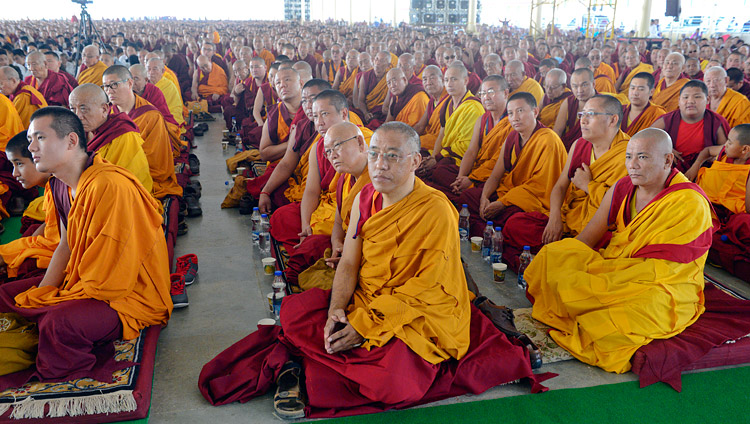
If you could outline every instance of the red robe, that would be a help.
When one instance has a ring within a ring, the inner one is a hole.
[[[40,84],[36,78],[32,75],[28,76],[24,81],[25,82],[38,90],[42,94],[49,105],[63,106],[67,108],[69,105],[68,100],[70,94],[74,88],[62,74],[48,70],[48,77]]]

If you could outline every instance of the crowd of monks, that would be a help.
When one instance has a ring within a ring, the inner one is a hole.
[[[411,406],[528,377],[542,391],[530,369],[528,346],[509,342],[487,317],[486,300],[470,283],[460,261],[457,211],[468,208],[471,235],[480,237],[489,220],[504,233],[503,260],[516,272],[525,245],[537,255],[525,273],[534,317],[552,327],[553,339],[580,360],[613,372],[627,372],[635,351],[655,340],[673,337],[698,320],[704,310],[703,269],[707,259],[750,282],[750,47],[737,37],[665,40],[583,38],[580,34],[552,32],[537,40],[517,29],[484,27],[474,35],[429,29],[284,23],[217,23],[210,27],[193,23],[105,22],[102,40],[80,49],[80,68],[71,67],[64,24],[40,23],[2,27],[6,49],[0,52],[0,160],[1,211],[29,188],[45,186],[45,197],[29,207],[28,216],[43,224],[34,233],[0,249],[10,282],[0,286],[0,311],[54,311],[66,317],[65,302],[91,301],[90,311],[120,317],[91,327],[87,341],[133,336],[140,327],[165,323],[170,313],[168,248],[161,225],[165,198],[180,199],[187,178],[176,171],[193,141],[186,102],[205,102],[210,113],[222,113],[227,128],[244,147],[227,165],[260,160],[268,163],[262,175],[241,175],[232,190],[270,216],[272,238],[289,254],[284,277],[294,294],[284,300],[279,327],[263,327],[218,356],[201,373],[199,388],[212,405],[251,399],[277,383],[276,412],[286,418],[328,416]],[[115,283],[88,280],[119,271]],[[62,372],[47,371],[37,359],[40,376],[53,378]],[[415,376],[408,384],[391,384],[404,375]],[[45,175],[24,175],[22,165]],[[129,275],[138,282],[125,285],[120,276]],[[53,329],[47,337],[69,338]],[[42,274],[25,280],[25,271]]]

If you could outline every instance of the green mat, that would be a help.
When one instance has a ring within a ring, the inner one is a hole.
[[[747,410],[750,388],[750,367],[742,367],[682,375],[683,391],[678,393],[665,384],[660,383],[641,389],[637,381],[585,388],[553,390],[542,394],[510,397],[497,399],[388,412],[318,422],[349,423],[423,423],[427,424],[446,423],[571,423],[713,423],[748,422]]]
[[[1,236],[0,234],[0,244],[4,244],[17,239],[21,237],[19,231],[21,227],[21,217],[10,217],[2,220],[2,225],[4,226],[5,230]]]

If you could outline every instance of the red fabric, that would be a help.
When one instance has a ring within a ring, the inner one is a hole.
[[[317,160],[319,175],[321,180],[320,185],[322,192],[328,192],[328,189],[336,174],[336,171],[325,154],[325,147],[322,138],[316,145],[316,149],[315,153]]]
[[[325,250],[331,247],[330,236],[326,235],[313,235],[305,238],[299,247],[291,254],[287,263],[287,267],[284,271],[285,279],[288,284],[294,286],[299,286],[298,281],[299,274],[314,264],[318,260],[324,257]]]
[[[561,139],[567,150],[569,150],[573,142],[582,136],[580,122],[577,115],[579,106],[579,100],[574,96],[570,96],[567,100],[567,108],[568,116],[566,126],[567,131],[563,133]]]
[[[49,70],[47,77],[40,85],[33,75],[28,76],[24,81],[38,90],[44,97],[48,104],[52,106],[54,105],[68,107],[68,100],[70,94],[77,84],[73,86],[64,75],[60,73]]]
[[[703,121],[703,147],[708,147],[718,144],[718,132],[721,128],[726,136],[729,132],[730,128],[728,123],[724,117],[706,108]],[[681,115],[679,109],[661,116],[665,126],[665,130],[670,136],[673,141],[673,145],[676,149],[676,143],[680,138],[679,133],[682,121]],[[682,172],[684,172],[691,167],[697,155],[698,154],[687,154],[683,155],[683,161],[675,160],[674,166]]]
[[[457,204],[460,208],[462,204],[467,204],[470,214],[469,220],[470,222],[470,236],[476,236],[481,237],[486,226],[487,220],[483,220],[480,216],[479,211],[480,200],[483,187],[476,187],[464,191],[459,197]],[[493,223],[494,227],[500,226],[506,227],[508,219],[515,214],[524,212],[519,206],[511,205],[504,208],[499,215],[489,218]],[[490,197],[491,202],[497,200],[497,196],[494,192]]]
[[[704,121],[702,120],[691,124],[681,120],[679,124],[679,132],[676,138],[673,141],[674,149],[685,155],[693,155],[700,152],[704,147],[703,133],[704,129]]]
[[[475,94],[479,91],[480,88],[482,83],[482,79],[475,73],[471,72],[469,72],[467,87],[468,90]]]
[[[89,152],[96,152],[102,147],[108,144],[116,138],[128,132],[135,132],[139,133],[140,131],[136,124],[129,118],[127,114],[121,112],[119,113],[108,115],[107,121],[98,128],[93,131],[93,138],[88,143],[88,148]]]
[[[576,144],[576,148],[571,154],[571,160],[568,173],[568,178],[572,180],[577,169],[582,167],[583,164],[590,165],[591,157],[591,153],[593,146],[591,143],[583,138],[579,138]]]
[[[271,229],[269,230],[272,238],[283,245],[291,255],[294,251],[294,246],[299,243],[299,234],[301,231],[301,219],[300,202],[294,202],[280,207],[274,211],[270,218]]]
[[[681,391],[681,373],[706,355],[713,349],[723,345],[726,341],[738,339],[750,333],[750,301],[737,299],[716,288],[711,284],[707,284],[704,290],[706,311],[699,317],[697,321],[678,335],[669,339],[655,340],[638,350],[631,361],[633,365],[632,371],[639,375],[641,388],[660,381],[667,383],[677,391]]]
[[[542,239],[544,231],[548,222],[548,216],[540,212],[525,212],[513,214],[506,222],[503,228],[503,261],[516,273],[520,265],[519,258],[524,246],[530,246],[532,254],[536,254],[543,246]]]
[[[722,224],[721,229],[714,233],[712,246],[709,252],[709,260],[719,265],[727,271],[733,274],[746,282],[750,283],[750,214],[744,213],[739,214],[730,214],[727,219],[722,220]],[[725,236],[726,240],[721,239]]]
[[[20,93],[28,91],[23,88],[29,85],[23,81],[20,81],[15,91],[9,98],[12,102]],[[29,92],[30,98],[30,104],[38,106],[42,104],[41,100],[36,96]]]
[[[458,202],[459,196],[452,192],[451,184],[456,180],[460,169],[451,157],[444,157],[440,159],[432,170],[420,176],[427,185],[443,192],[450,201],[454,203]]]
[[[357,230],[354,237],[356,237],[360,232],[365,222],[375,213],[382,210],[382,197],[379,192],[376,191],[371,182],[370,184],[365,185],[360,192],[360,197],[359,210],[360,216],[357,225]]]
[[[22,237],[27,237],[32,235],[33,233],[43,222],[35,220],[31,218],[26,216],[21,216],[21,226],[19,230]]]

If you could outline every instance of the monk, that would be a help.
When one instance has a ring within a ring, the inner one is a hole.
[[[36,51],[29,54],[26,59],[27,66],[32,74],[23,81],[39,91],[48,103],[50,105],[56,105],[68,107],[68,100],[70,93],[74,88],[61,73],[55,72],[47,68],[44,55],[40,52]]]
[[[519,256],[524,246],[530,246],[532,253],[538,252],[544,244],[548,244],[566,237],[575,237],[583,230],[599,207],[602,199],[609,188],[627,174],[624,164],[626,146],[630,137],[620,129],[620,121],[625,118],[620,102],[612,96],[598,94],[586,103],[581,120],[582,137],[574,142],[564,167],[550,193],[549,214],[538,212],[528,212],[515,214],[507,220],[503,230],[504,240],[503,256],[506,263],[514,270],[519,266]]]
[[[652,127],[666,130],[674,144],[673,152],[675,168],[694,179],[702,163],[696,160],[700,152],[706,147],[723,145],[730,128],[725,118],[708,108],[708,89],[702,81],[692,80],[685,84],[681,90],[678,110],[662,116],[653,123]]]
[[[281,371],[278,382],[284,401],[276,403],[276,413],[286,418],[317,417],[358,413],[377,405],[378,410],[406,406],[468,392],[479,392],[510,379],[532,376],[528,360],[520,346],[512,346],[471,304],[461,264],[456,211],[443,195],[425,185],[413,175],[420,162],[420,143],[417,133],[404,123],[393,122],[382,125],[374,135],[368,153],[368,165],[372,183],[365,186],[353,201],[350,222],[331,291],[311,290],[285,298],[281,311],[281,329],[269,327],[271,333],[258,332],[226,351],[203,368],[199,382],[200,391],[214,405],[249,399],[264,392],[278,373],[266,365],[279,369],[290,357],[289,345],[299,356],[292,358],[304,364],[304,381],[301,380],[301,366],[289,362]],[[243,363],[242,368],[226,362],[235,351],[260,341],[281,356],[266,356],[254,364]],[[261,379],[230,388],[224,381],[227,375],[234,382],[249,365]],[[306,385],[307,403],[286,389]],[[399,383],[405,375],[418,377],[405,388]],[[378,374],[366,370],[379,369]],[[359,358],[352,363],[352,354]],[[399,249],[409,253],[401,256]]]
[[[666,113],[665,109],[649,101],[654,91],[654,79],[652,75],[645,72],[636,74],[631,80],[630,87],[628,94],[629,104],[623,107],[623,111],[624,115],[621,121],[621,130],[631,137],[641,130],[650,126],[659,118]]]
[[[247,109],[245,106],[244,92],[247,87],[247,84],[251,84],[252,79],[250,73],[248,65],[243,60],[239,59],[232,64],[235,80],[232,90],[227,94],[223,95],[221,100],[223,113],[225,121],[225,125],[227,129],[235,133],[239,132],[240,126],[243,120],[247,118]]]
[[[11,101],[4,95],[0,93],[0,151],[4,151],[6,143],[14,136],[24,130],[23,122],[18,112]]]
[[[425,111],[419,122],[413,127],[420,136],[423,154],[433,150],[436,141],[441,129],[440,115],[442,110],[446,103],[450,101],[451,97],[446,92],[444,88],[443,77],[442,73],[436,65],[428,65],[424,70],[422,74],[422,84],[426,92],[429,96],[429,101]]]
[[[194,73],[192,91],[192,96],[193,100],[199,100],[204,99],[208,100],[210,105],[219,105],[219,101],[221,96],[228,93],[228,83],[227,76],[223,69],[219,66],[214,64],[210,59],[202,55],[197,58],[197,68]]]
[[[360,53],[356,50],[352,49],[347,52],[345,61],[346,65],[338,68],[335,79],[333,83],[333,88],[342,92],[346,96],[350,103],[352,103],[352,98],[355,81],[359,72],[359,57]]]
[[[653,103],[662,107],[668,112],[672,112],[679,107],[679,94],[681,89],[689,80],[682,71],[685,63],[684,56],[678,52],[667,54],[662,66],[661,78],[656,85],[653,95]]]
[[[340,44],[335,43],[330,47],[331,59],[320,63],[318,68],[319,70],[318,77],[322,79],[327,80],[330,84],[334,84],[335,77],[338,71],[342,67],[346,67],[346,64],[342,57],[342,48]]]
[[[705,69],[704,81],[708,89],[710,105],[710,109],[724,117],[731,127],[743,124],[750,123],[750,100],[743,95],[732,89],[727,87],[728,78],[725,70],[718,66]]]
[[[24,371],[25,381],[31,378],[65,380],[74,375],[96,377],[98,346],[110,345],[115,339],[135,339],[143,328],[153,325],[166,325],[172,310],[170,296],[167,251],[157,202],[129,171],[106,162],[98,154],[90,158],[83,126],[73,113],[64,109],[51,107],[38,110],[32,117],[29,131],[30,151],[38,171],[52,173],[56,177],[51,185],[59,222],[60,241],[43,276],[0,285],[0,311],[16,313],[39,324],[39,345],[35,369]],[[111,362],[105,365],[110,375],[115,366]]]
[[[721,226],[714,235],[712,246],[709,256],[710,260],[745,281],[750,283],[750,259],[748,248],[750,241],[750,124],[742,124],[735,127],[729,132],[726,144],[722,146],[717,158],[709,168],[703,167],[699,170],[696,182],[703,189],[713,206]],[[705,158],[711,156],[710,150],[720,147],[715,146],[704,149]]]
[[[498,159],[489,177],[483,187],[466,190],[459,198],[459,204],[467,204],[470,212],[471,236],[481,235],[487,221],[493,221],[494,225],[504,227],[506,222],[513,214],[521,212],[539,212],[545,214],[549,213],[549,194],[563,169],[567,156],[564,146],[555,132],[537,123],[538,108],[532,95],[522,92],[511,96],[507,102],[508,118],[513,130],[508,136],[500,151]]]
[[[523,62],[519,60],[511,60],[506,64],[503,75],[510,86],[511,96],[516,93],[521,92],[527,92],[532,94],[535,98],[538,104],[542,104],[544,95],[544,92],[540,84],[525,74]]]
[[[595,74],[594,80],[595,89],[597,93],[615,93],[613,82],[605,75],[600,75],[598,78]],[[591,61],[586,56],[582,56],[576,60],[574,65],[574,69],[586,68],[591,70],[595,73],[595,69]]]
[[[45,51],[44,54],[44,60],[46,68],[50,71],[58,73],[66,79],[70,85],[71,89],[77,87],[78,83],[75,77],[63,69],[61,70],[62,63],[60,55],[53,51]],[[25,80],[28,84],[32,85],[30,82]],[[28,66],[28,55],[27,57],[27,68]],[[67,55],[64,56],[67,62]]]
[[[656,339],[665,339],[677,335],[698,319],[703,311],[704,264],[711,242],[712,227],[710,205],[703,192],[672,166],[672,142],[664,130],[644,129],[628,142],[625,162],[628,174],[608,190],[593,218],[576,238],[566,239],[544,246],[523,275],[528,283],[528,295],[533,301],[533,317],[555,329],[550,333],[554,340],[580,360],[610,372],[625,373],[631,368],[630,359],[638,349]],[[608,246],[600,251],[594,249],[609,227],[615,228]]]
[[[574,95],[573,92],[567,88],[567,74],[559,68],[554,68],[549,70],[544,78],[544,85],[545,93],[538,119],[541,123],[547,127],[554,127],[558,115],[563,101]]]
[[[386,76],[387,72],[391,67],[390,54],[386,51],[381,51],[375,56],[374,67],[363,74],[362,79],[359,85],[359,91],[355,105],[362,113],[364,122],[369,123],[372,119],[376,119],[380,122],[384,121],[386,117],[381,110],[388,88],[386,82]]]
[[[417,84],[410,83],[402,68],[394,68],[389,70],[386,76],[387,85],[391,96],[390,104],[385,122],[395,121],[403,122],[412,127],[416,125],[425,113],[429,101],[429,97],[423,88],[421,83]]]
[[[90,83],[97,85],[102,85],[102,75],[107,67],[104,63],[100,61],[100,53],[99,48],[95,45],[87,45],[82,51],[82,63],[78,73],[77,80],[79,85]]]
[[[606,78],[610,80],[613,84],[616,80],[616,76],[613,68],[607,63],[602,60],[602,54],[601,50],[597,49],[593,49],[589,51],[587,56],[590,61],[592,66],[594,69],[594,75],[595,79]]]
[[[8,97],[13,103],[13,105],[18,113],[24,128],[28,128],[31,114],[40,108],[48,106],[40,92],[22,81],[16,70],[10,67],[0,67],[0,92]]]
[[[580,120],[578,114],[582,111],[585,104],[590,98],[597,94],[594,87],[594,81],[593,72],[587,68],[582,68],[574,71],[571,76],[571,88],[573,95],[562,101],[553,129],[556,134],[561,138],[567,150],[569,150],[573,142],[581,137]]]
[[[93,84],[83,84],[75,88],[70,96],[69,102],[71,109],[81,121],[87,137],[88,151],[92,154],[96,153],[102,158],[113,164],[121,166],[131,172],[149,192],[153,192],[153,180],[150,173],[148,160],[142,147],[144,142],[135,123],[124,113],[111,113],[106,93],[99,87]]]
[[[112,105],[112,114],[124,113],[136,124],[143,140],[142,149],[148,161],[149,171],[153,181],[153,188],[152,192],[155,198],[162,200],[169,196],[182,196],[183,189],[177,183],[171,145],[166,122],[160,112],[151,104],[133,92],[133,81],[130,72],[124,66],[116,65],[107,69],[103,75],[105,91]]]
[[[643,72],[653,73],[653,69],[652,65],[641,62],[641,57],[637,50],[631,49],[624,54],[625,66],[615,84],[615,88],[618,90],[619,94],[626,95],[629,89],[631,79],[638,73]]]
[[[691,79],[702,80],[704,76],[704,74],[701,68],[701,64],[699,59],[692,57],[688,57],[690,58],[686,58],[684,69],[684,73]]]
[[[164,119],[169,123],[173,120],[176,125],[181,126],[185,126],[185,121],[183,113],[183,102],[179,86],[174,83],[170,78],[167,78],[166,68],[162,59],[157,57],[148,60],[146,64],[146,70],[148,79],[148,83],[152,84],[161,91],[167,106],[167,111],[160,108],[155,104],[160,111],[164,115]]]

